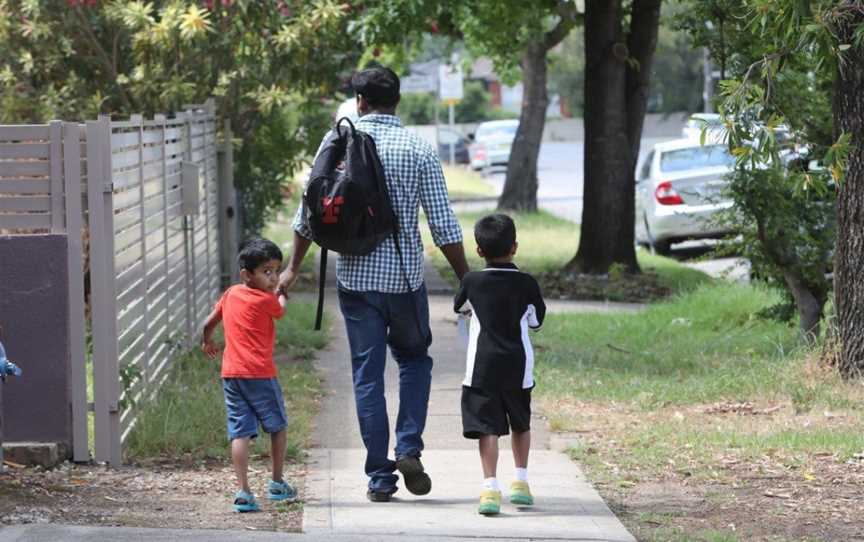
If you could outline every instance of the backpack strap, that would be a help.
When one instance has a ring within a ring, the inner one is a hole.
[[[347,115],[346,117],[339,118],[335,125],[335,130],[338,137],[343,138],[344,136],[342,135],[341,128],[343,121],[349,125],[351,132],[352,137],[356,137],[356,129],[354,124]]]
[[[320,257],[319,280],[319,295],[314,328],[316,331],[321,329],[322,324],[325,289],[327,266],[328,249],[322,247]]]

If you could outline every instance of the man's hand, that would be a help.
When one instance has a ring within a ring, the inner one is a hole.
[[[293,270],[287,267],[280,275],[277,293],[287,297],[290,290],[294,285],[299,277],[299,272]]]
[[[211,359],[215,359],[219,353],[219,347],[211,337],[203,337],[201,345],[202,351]]]
[[[295,284],[299,276],[299,270],[302,262],[311,244],[311,240],[305,238],[295,231],[293,240],[291,256],[288,259],[288,264],[280,276],[278,291],[287,297],[289,291]]]

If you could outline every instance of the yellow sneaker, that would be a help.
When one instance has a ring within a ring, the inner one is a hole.
[[[501,496],[501,492],[493,490],[485,490],[481,492],[478,512],[482,515],[494,515],[500,513]]]
[[[510,502],[516,505],[529,506],[533,505],[534,501],[527,482],[517,480],[513,482],[510,487]]]

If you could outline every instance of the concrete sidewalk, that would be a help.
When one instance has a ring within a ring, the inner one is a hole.
[[[533,508],[517,508],[506,503],[506,489],[512,479],[513,468],[509,439],[502,439],[499,466],[499,478],[505,489],[505,500],[500,516],[489,518],[479,516],[476,511],[482,476],[475,442],[464,439],[461,434],[460,402],[465,350],[459,338],[452,312],[452,296],[430,295],[430,306],[433,341],[431,355],[435,361],[423,460],[433,482],[432,493],[418,498],[401,488],[391,503],[371,503],[366,498],[367,479],[363,470],[365,455],[359,433],[350,374],[350,357],[343,323],[337,309],[335,292],[328,292],[328,306],[334,321],[331,346],[319,356],[318,365],[324,376],[327,395],[315,424],[304,514],[304,532],[310,536],[363,535],[375,540],[392,536],[426,540],[419,537],[471,539],[625,541],[634,540],[585,479],[578,466],[565,455],[550,450],[550,436],[544,420],[536,417],[532,423],[533,442],[528,474],[536,500]],[[398,406],[398,374],[396,362],[390,359],[386,371],[387,405],[393,427]],[[609,310],[609,307],[585,306],[589,310]],[[574,305],[558,309],[569,310],[579,309]],[[429,276],[438,285],[441,277]],[[396,442],[391,432],[391,446]]]
[[[171,542],[181,540],[185,542],[234,542],[240,540],[248,542],[400,542],[406,539],[402,535],[375,535],[307,534],[253,531],[198,529],[164,529],[59,525],[22,525],[14,526],[0,527],[0,542],[91,542],[97,540],[101,542]],[[459,542],[462,538],[446,536],[418,536],[410,538],[412,542]]]

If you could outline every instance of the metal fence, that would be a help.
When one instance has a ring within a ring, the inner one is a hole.
[[[191,346],[202,322],[219,294],[221,284],[219,163],[230,164],[230,140],[219,145],[213,101],[167,118],[158,114],[152,121],[135,115],[129,121],[111,121],[107,116],[83,125],[54,123],[44,126],[0,127],[0,161],[0,190],[0,226],[12,233],[69,232],[70,246],[70,284],[75,284],[74,302],[70,302],[70,335],[81,343],[72,354],[74,459],[87,459],[87,405],[94,411],[95,460],[119,464],[122,458],[122,444],[134,426],[138,405],[155,394],[168,375],[171,362],[178,353]],[[82,251],[80,236],[82,216],[86,217],[89,252],[93,403],[86,404]],[[86,186],[86,208],[82,211],[80,198],[64,196],[81,192],[82,177]],[[224,172],[222,181],[231,184],[230,172]]]

